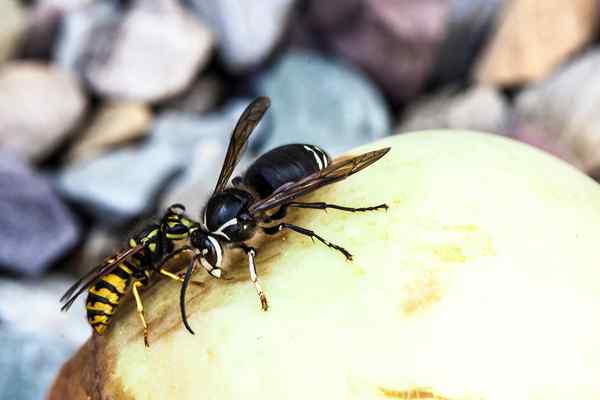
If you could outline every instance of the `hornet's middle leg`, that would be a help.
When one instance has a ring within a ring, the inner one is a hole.
[[[263,311],[268,311],[268,304],[266,296],[260,284],[256,271],[255,261],[256,251],[255,249],[243,243],[241,243],[237,246],[241,249],[247,254],[248,258],[248,265],[249,269],[250,279],[255,288],[258,295],[261,303],[261,307]]]
[[[281,223],[271,227],[263,227],[263,232],[269,235],[273,235],[279,232],[284,229],[289,229],[296,232],[309,237],[314,240],[315,238],[325,245],[338,251],[342,253],[348,261],[352,261],[352,254],[342,247],[334,244],[328,241],[317,234],[313,231],[293,224],[287,223]]]

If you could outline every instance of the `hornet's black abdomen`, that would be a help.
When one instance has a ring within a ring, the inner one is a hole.
[[[245,186],[255,191],[262,199],[268,196],[285,183],[297,181],[330,165],[330,158],[322,149],[317,146],[305,144],[288,144],[271,150],[260,157],[248,168],[243,177],[243,182]]]

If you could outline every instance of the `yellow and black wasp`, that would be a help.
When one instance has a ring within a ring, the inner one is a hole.
[[[200,225],[184,215],[185,208],[179,204],[170,206],[160,222],[151,224],[129,240],[129,248],[106,259],[104,263],[91,270],[68,289],[61,299],[64,303],[61,310],[67,311],[71,306],[77,297],[87,290],[88,294],[86,302],[87,318],[89,323],[97,334],[102,335],[110,324],[113,316],[126,294],[131,291],[136,302],[138,314],[144,328],[144,343],[148,348],[148,326],[144,314],[144,309],[140,293],[141,289],[148,285],[156,275],[183,282],[183,278],[166,270],[163,266],[167,259],[183,251],[189,250],[188,246],[181,246]]]

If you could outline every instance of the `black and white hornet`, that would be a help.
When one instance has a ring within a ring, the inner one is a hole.
[[[299,197],[346,178],[371,165],[385,155],[391,148],[385,148],[335,162],[318,146],[306,144],[290,144],[275,148],[259,157],[245,172],[242,176],[233,178],[231,187],[227,187],[229,180],[244,150],[250,135],[270,105],[270,100],[265,97],[258,97],[246,108],[234,129],[220,174],[214,191],[202,213],[201,223],[189,229],[189,244],[178,251],[192,251],[194,256],[185,273],[180,294],[180,305],[183,321],[188,331],[193,332],[187,321],[185,307],[185,296],[192,274],[199,263],[214,277],[222,278],[222,264],[225,248],[239,248],[247,255],[250,278],[260,299],[262,309],[266,311],[268,307],[267,298],[259,282],[255,265],[256,250],[245,243],[259,231],[269,235],[274,235],[283,230],[290,230],[317,240],[343,254],[348,261],[353,257],[347,250],[326,240],[311,230],[290,223],[282,222],[270,225],[286,216],[288,208],[333,209],[350,212],[358,212],[387,209],[387,204],[358,208],[347,207],[319,202],[299,202],[295,200]]]

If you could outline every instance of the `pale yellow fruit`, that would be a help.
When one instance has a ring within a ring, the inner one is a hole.
[[[179,284],[164,280],[143,294],[150,326],[150,349],[144,348],[140,326],[132,301],[122,309],[105,338],[95,338],[64,368],[51,396],[55,399],[105,398],[110,399],[386,399],[600,399],[600,189],[596,183],[568,165],[533,148],[496,136],[463,132],[424,132],[393,137],[353,153],[392,145],[391,152],[374,165],[344,181],[309,195],[305,201],[323,201],[351,206],[364,206],[387,202],[390,210],[357,214],[334,211],[300,210],[292,214],[293,221],[350,250],[356,258],[349,263],[337,252],[294,233],[266,240],[259,246],[258,270],[272,309],[263,313],[248,276],[244,257],[234,257],[225,280],[214,280],[201,271],[194,278],[205,282],[205,287],[190,287],[188,299],[189,320],[197,333],[192,337],[181,325],[178,309]]]

